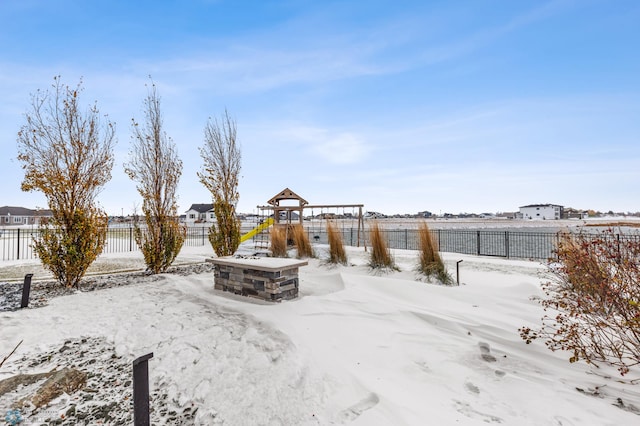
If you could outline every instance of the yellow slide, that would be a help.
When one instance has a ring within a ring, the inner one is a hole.
[[[274,219],[272,218],[267,218],[265,221],[247,233],[241,236],[240,242],[243,242],[253,237],[269,227],[274,223]]]

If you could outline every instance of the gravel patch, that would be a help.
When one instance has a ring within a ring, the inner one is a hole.
[[[64,393],[45,407],[35,407],[29,399],[44,381],[20,386],[10,392],[0,395],[0,415],[4,416],[6,410],[17,410],[23,420],[22,424],[53,425],[69,426],[74,425],[129,425],[133,423],[132,375],[132,361],[118,356],[114,346],[103,337],[85,337],[66,341],[41,352],[27,354],[19,358],[10,357],[2,367],[3,373],[20,374],[32,374],[67,368],[74,368],[87,374],[87,385],[72,394]],[[88,292],[129,285],[137,285],[161,280],[164,274],[152,274],[145,272],[128,273],[93,276],[83,279],[78,289],[68,289],[53,281],[32,282],[29,309],[36,309],[47,305],[50,299],[80,292]],[[150,414],[152,425],[193,425],[197,407],[189,406],[185,407],[170,399],[165,389],[172,383],[167,383],[160,389],[151,389],[150,400]],[[0,283],[0,311],[18,311],[22,296],[23,283]],[[172,267],[165,274],[188,275],[213,272],[213,264],[200,263],[191,265]],[[3,357],[9,354],[0,354]]]
[[[71,426],[72,425],[131,425],[133,421],[133,396],[132,381],[133,371],[131,362],[117,355],[114,346],[101,337],[66,340],[58,347],[36,354],[28,354],[2,367],[14,372],[45,372],[67,368],[74,368],[87,374],[86,386],[70,394],[65,392],[46,406],[38,408],[30,401],[30,397],[42,384],[43,380],[33,384],[21,385],[16,389],[4,394],[0,394],[0,406],[18,411],[26,424]],[[151,389],[150,398],[150,420],[155,425],[193,425],[197,408],[189,406],[181,409],[176,400],[172,401],[164,389]]]
[[[163,274],[152,274],[148,272],[134,272],[128,273],[101,275],[86,277],[81,281],[79,288],[65,288],[55,281],[42,281],[32,282],[29,303],[29,308],[37,308],[47,305],[48,300],[57,297],[73,294],[77,292],[87,292],[128,285],[147,283],[160,280]],[[23,283],[0,283],[0,312],[19,309],[22,297]],[[170,267],[165,274],[171,274],[186,275],[213,272],[214,266],[210,263],[200,263],[188,265]]]

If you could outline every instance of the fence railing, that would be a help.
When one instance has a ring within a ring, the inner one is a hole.
[[[440,251],[483,256],[493,256],[509,258],[538,259],[546,260],[553,256],[561,235],[560,232],[519,231],[501,230],[436,229],[430,231],[438,243]],[[37,258],[32,247],[32,241],[40,235],[37,228],[7,228],[0,229],[0,261]],[[133,227],[109,227],[107,234],[107,241],[103,253],[125,253],[139,250],[135,240]],[[382,231],[390,248],[396,249],[419,250],[419,235],[417,229],[387,229]],[[344,244],[352,246],[369,246],[368,232],[349,227],[340,229]],[[205,246],[209,244],[208,235],[209,227],[188,227],[184,246]],[[327,244],[329,239],[325,228],[311,226],[306,228],[311,242]],[[640,239],[640,235],[624,235],[616,234],[616,239]],[[264,236],[259,236],[258,238],[264,241]]]
[[[556,257],[554,253],[562,236],[566,231],[553,232],[533,231],[487,230],[453,229],[439,229],[430,231],[441,252],[448,252],[473,255],[523,259],[547,260]],[[382,231],[389,248],[396,249],[419,250],[419,233],[417,229],[387,229]],[[341,229],[343,242],[347,245],[356,245],[358,241],[357,229],[353,228]],[[328,244],[327,230],[310,228],[308,232],[310,238],[317,242]],[[609,238],[615,238],[620,242],[625,240],[640,241],[640,234],[611,234]],[[360,245],[370,245],[368,232],[360,233]],[[603,237],[594,230],[592,235]]]
[[[34,239],[38,239],[40,235],[39,228],[13,228],[7,227],[0,229],[0,260],[5,261],[11,260],[32,259],[37,257],[32,245]],[[106,242],[103,253],[122,253],[138,251],[139,248],[135,240],[134,227],[109,227],[107,233]],[[187,232],[184,246],[203,246],[209,244],[208,237],[208,227],[187,227]]]
[[[536,259],[548,259],[552,256],[560,237],[560,233],[552,232],[536,232],[481,230],[440,229],[430,231],[434,239],[438,244],[440,251],[483,256],[493,256],[509,258]],[[419,250],[419,234],[417,229],[388,229],[382,231],[389,248],[396,249]],[[357,229],[343,229],[342,234],[343,242],[347,245],[357,245]],[[317,242],[328,243],[327,233],[323,231],[316,231],[312,230],[309,235]],[[361,235],[360,245],[370,245],[367,232]]]

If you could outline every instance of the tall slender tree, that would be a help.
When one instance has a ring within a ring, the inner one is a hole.
[[[163,129],[163,119],[160,100],[155,84],[152,81],[144,105],[145,123],[141,126],[132,118],[132,143],[129,156],[131,160],[123,166],[128,176],[137,183],[136,188],[143,199],[142,210],[144,215],[146,227],[142,228],[136,223],[135,238],[143,253],[146,265],[151,272],[156,273],[164,272],[173,262],[180,251],[184,242],[186,231],[180,224],[177,212],[177,189],[182,170],[182,162],[178,156],[175,145]]]
[[[26,122],[18,133],[18,158],[25,173],[21,187],[23,191],[41,191],[45,196],[54,217],[40,225],[40,236],[34,239],[34,248],[44,267],[52,272],[58,282],[68,287],[77,286],[91,264],[103,250],[107,231],[107,214],[96,204],[96,197],[111,177],[111,172],[114,164],[113,147],[116,142],[115,125],[107,119],[102,121],[96,104],[83,111],[79,104],[79,96],[82,91],[82,80],[75,88],[62,84],[59,76],[54,78],[53,91],[38,91],[32,96],[30,109],[25,115]]]
[[[226,109],[222,119],[209,119],[204,129],[204,146],[200,148],[200,153],[203,160],[202,170],[198,174],[200,181],[212,194],[216,223],[210,228],[209,239],[216,255],[222,256],[232,255],[237,249],[240,243],[240,222],[236,215],[236,208],[239,197],[238,188],[241,165],[241,152],[237,140],[237,128],[235,120],[230,117]]]

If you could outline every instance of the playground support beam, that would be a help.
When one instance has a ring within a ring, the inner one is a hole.
[[[364,204],[334,204],[312,205],[308,205],[294,206],[275,206],[271,205],[265,206],[257,206],[257,209],[263,210],[284,211],[298,211],[302,213],[305,209],[342,208],[359,208],[358,218],[357,239],[357,247],[360,247],[361,236],[361,232],[364,233],[363,211]],[[300,216],[300,223],[302,223],[303,213]],[[366,242],[365,244],[365,251],[366,249]],[[274,217],[274,219],[279,220]]]

